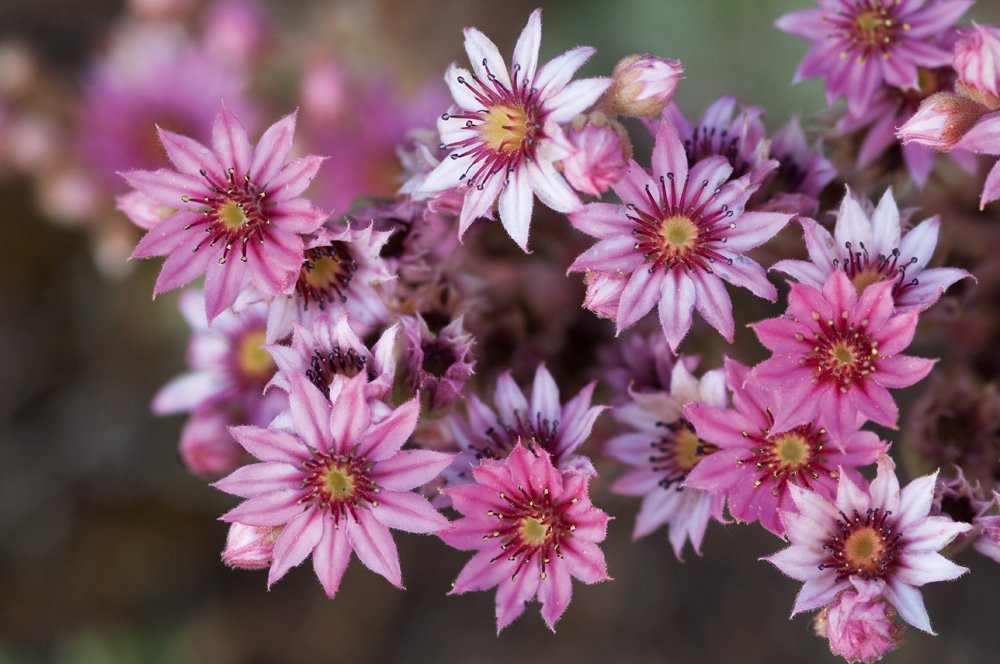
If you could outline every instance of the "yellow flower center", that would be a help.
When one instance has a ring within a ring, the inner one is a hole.
[[[346,466],[337,464],[329,467],[325,472],[322,478],[323,487],[331,499],[338,501],[344,500],[352,496],[354,492],[355,482],[354,476]]]
[[[254,329],[246,333],[239,342],[237,346],[237,365],[240,373],[250,381],[257,383],[265,383],[272,377],[276,369],[274,361],[270,354],[262,347],[266,342],[265,329]]]
[[[811,445],[801,434],[790,432],[779,436],[774,442],[774,455],[779,464],[785,468],[796,468],[803,465],[811,459]]]
[[[884,555],[887,551],[886,542],[881,534],[871,527],[863,527],[853,532],[846,540],[843,547],[845,562],[851,569],[872,574],[878,571]]]
[[[886,18],[884,12],[870,10],[858,14],[855,20],[856,29],[860,40],[874,46],[879,46],[889,42],[889,37],[888,32],[892,25],[892,21]]]
[[[535,130],[535,125],[528,113],[521,107],[508,105],[494,105],[486,112],[481,129],[481,137],[485,144],[493,151],[499,154],[506,154],[514,152],[520,149],[525,140],[530,139]]]
[[[658,233],[661,252],[668,262],[681,259],[696,247],[699,235],[698,226],[685,215],[676,215],[663,220]]]
[[[675,462],[678,468],[685,473],[690,472],[705,455],[704,444],[693,431],[685,427],[679,431],[675,439]]]
[[[858,295],[860,296],[868,286],[882,281],[885,275],[880,271],[872,269],[864,269],[859,271],[852,277],[851,281],[855,288]]]
[[[242,207],[234,201],[229,200],[218,209],[218,219],[227,230],[231,231],[235,231],[245,227],[249,224],[249,220]]]
[[[520,529],[521,538],[528,546],[538,547],[543,545],[547,540],[551,530],[539,519],[535,517],[526,517],[521,520]]]

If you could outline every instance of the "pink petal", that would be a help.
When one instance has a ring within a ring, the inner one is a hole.
[[[534,85],[539,91],[539,97],[544,99],[562,89],[572,78],[580,67],[596,52],[594,48],[587,46],[577,46],[552,59],[540,68],[535,78]]]
[[[579,198],[566,181],[562,174],[557,171],[551,161],[540,159],[528,162],[524,168],[528,174],[532,190],[541,202],[554,211],[568,213],[581,209],[582,205]]]
[[[809,348],[808,343],[804,340],[809,331],[803,326],[787,318],[779,317],[763,320],[749,325],[757,336],[761,344],[774,353],[794,355],[804,354]]]
[[[538,589],[540,580],[538,574],[533,565],[527,565],[518,574],[509,581],[503,581],[499,583],[496,599],[496,610],[497,634],[523,613],[527,602],[534,597]],[[501,562],[508,562],[503,558]]]
[[[533,82],[536,73],[541,37],[541,18],[542,12],[539,7],[532,12],[516,43],[512,61],[517,70],[517,78],[518,82],[524,81]]]
[[[933,368],[937,360],[928,359],[903,355],[897,355],[880,359],[877,363],[877,370],[874,375],[876,381],[883,386],[890,388],[901,388],[910,386],[923,379]]]
[[[592,107],[611,84],[611,78],[588,78],[570,82],[561,90],[552,96],[547,98],[543,104],[543,109],[548,112],[546,120],[558,123],[564,123],[569,122],[578,115],[582,114]]]
[[[253,526],[283,526],[305,509],[300,500],[303,494],[301,489],[289,489],[266,494],[248,499],[222,516],[220,520],[228,522],[236,522]]]
[[[197,141],[193,139],[165,130],[157,126],[158,135],[170,161],[180,172],[197,177],[203,177],[200,172],[203,168],[218,181],[224,181],[224,171],[212,151]]]
[[[364,393],[366,377],[361,375],[347,381],[346,385],[334,401],[329,412],[329,430],[332,437],[335,450],[340,454],[347,454],[357,446],[359,456],[367,456],[370,449],[380,441],[374,435],[374,428],[365,434],[371,422],[371,411]],[[396,413],[392,413],[386,420],[392,419]]]
[[[301,374],[294,374],[289,376],[290,384],[289,400],[292,419],[296,434],[310,447],[322,453],[328,453],[331,448],[331,434],[329,424],[331,410],[329,402],[319,390]]]
[[[686,273],[676,269],[667,271],[667,277],[664,282],[658,310],[660,323],[671,350],[675,352],[692,325],[692,312],[695,302],[695,289],[693,283]]]
[[[687,156],[678,134],[672,123],[664,121],[659,124],[656,134],[654,149],[652,155],[652,169],[655,176],[667,178],[666,185],[668,189],[672,184],[678,193],[682,191],[687,181],[688,167]]]
[[[289,521],[275,542],[273,554],[273,560],[268,575],[268,588],[286,574],[288,570],[300,564],[314,549],[322,536],[324,528],[323,521],[325,517],[324,513],[317,509],[309,509]]]
[[[895,573],[896,578],[905,584],[918,587],[933,582],[955,580],[970,570],[958,565],[936,552],[908,552],[904,555],[900,556],[899,565]]]
[[[499,214],[500,220],[506,231],[524,252],[529,252],[527,248],[534,197],[528,174],[528,170],[524,168],[514,169],[509,181],[499,199]]]
[[[712,406],[702,402],[692,402],[684,406],[684,416],[695,428],[700,438],[716,445],[723,449],[742,449],[748,445],[744,432],[753,431],[756,427],[740,413],[733,410]]]
[[[629,233],[634,226],[634,222],[626,216],[623,205],[597,202],[589,204],[578,211],[568,214],[571,225],[578,230],[598,239],[605,239]]]
[[[738,217],[735,223],[737,227],[726,234],[726,248],[733,252],[743,252],[756,247],[771,239],[786,225],[793,215],[788,214],[765,212],[746,212]]]
[[[934,634],[920,591],[896,578],[891,577],[883,590],[883,595],[896,609],[903,620],[918,629],[930,634]]]
[[[184,247],[178,247],[169,254],[163,265],[154,285],[154,296],[185,285],[205,273],[215,257],[204,249],[197,252],[191,251]]]
[[[506,64],[495,44],[484,34],[476,28],[465,28],[463,32],[465,37],[464,46],[474,70],[481,81],[488,81],[492,74],[505,88],[510,89],[511,83],[508,73]]]
[[[427,450],[403,450],[388,458],[375,464],[372,474],[372,478],[380,487],[392,491],[407,491],[421,486],[435,479],[454,459],[455,455]]]
[[[790,386],[781,390],[775,416],[773,427],[774,433],[786,431],[794,427],[810,422],[816,418],[819,413],[821,392],[811,381],[808,372],[803,372]],[[776,366],[773,359],[759,365],[754,370],[754,375],[763,381],[766,375],[764,366],[771,367]],[[792,378],[795,374],[790,374],[788,378]]]
[[[666,270],[648,268],[641,266],[633,272],[626,285],[621,297],[616,320],[616,336],[647,314],[660,299],[662,287],[666,274]]]
[[[793,545],[776,553],[761,559],[778,568],[784,574],[796,580],[804,582],[818,578],[821,573],[818,566],[825,561],[828,556],[823,550],[819,551],[803,546],[797,546]]]
[[[332,598],[336,595],[344,573],[350,561],[352,548],[346,534],[346,530],[342,530],[336,527],[332,519],[323,519],[323,534],[313,551],[313,564],[314,570],[328,597]]]
[[[263,462],[245,465],[239,468],[226,477],[212,484],[213,488],[244,498],[248,498],[285,489],[296,489],[303,478],[302,471],[295,467],[283,462]]]
[[[507,561],[502,557],[494,563],[493,559],[497,554],[492,550],[483,550],[473,556],[463,568],[456,579],[452,588],[448,594],[461,594],[472,591],[486,590],[496,586],[504,580],[509,579],[510,569],[503,564]]]
[[[171,208],[180,208],[191,200],[201,200],[208,192],[207,182],[202,178],[165,169],[154,171],[135,170],[121,174],[129,186],[158,202]]]
[[[911,525],[915,524],[928,515],[933,501],[934,489],[938,473],[937,472],[914,479],[901,491],[899,509],[896,515],[897,530],[903,531]]]
[[[732,303],[721,280],[717,276],[700,272],[695,272],[690,275],[695,288],[695,306],[704,319],[728,341],[733,342],[734,326]]]
[[[312,156],[305,156],[294,160],[284,165],[281,169],[266,185],[266,199],[278,203],[295,199],[307,188],[316,175],[321,165],[326,161],[326,157]]]
[[[377,520],[368,509],[358,509],[357,514],[357,521],[348,520],[346,525],[347,537],[353,549],[363,564],[371,570],[387,579],[394,586],[402,589],[400,562],[395,543],[387,527]]]
[[[567,540],[563,550],[565,561],[572,576],[587,584],[592,584],[604,581],[609,579],[605,557],[599,546],[595,543],[570,538],[572,539]]]
[[[378,494],[376,503],[372,509],[372,515],[382,523],[391,528],[413,533],[436,533],[449,527],[449,521],[434,508],[424,497],[412,492],[383,491]]]
[[[721,278],[735,286],[745,288],[758,297],[773,302],[777,300],[777,292],[775,287],[768,279],[762,267],[755,261],[741,254],[735,254],[726,249],[720,249],[718,253],[726,260],[716,262],[712,267],[713,271]]]
[[[643,261],[642,257],[634,250],[635,240],[630,236],[618,236],[602,240],[581,254],[577,258],[569,268],[567,273],[576,272],[593,271],[613,274],[618,272],[631,273],[640,268]]]
[[[212,140],[214,149],[224,169],[234,168],[233,179],[240,179],[249,173],[249,168],[252,157],[252,150],[246,130],[229,109],[223,106],[216,116],[212,130]]]
[[[235,255],[231,254],[226,263],[220,264],[213,262],[208,263],[204,288],[206,316],[210,321],[234,304],[248,278],[248,264],[241,262]]]
[[[296,124],[297,111],[285,116],[267,128],[259,140],[255,148],[249,174],[252,180],[259,184],[269,183],[279,171],[288,158],[292,148]]]
[[[792,613],[793,616],[803,612],[810,611],[830,604],[839,593],[851,586],[847,578],[837,582],[835,573],[831,572],[823,576],[806,581],[796,597]]]
[[[230,433],[239,444],[250,454],[261,461],[270,462],[281,462],[297,466],[309,456],[306,449],[300,440],[290,433],[271,429],[267,429],[250,426],[234,426],[229,429]]]
[[[387,459],[397,453],[413,433],[419,414],[419,401],[415,398],[402,404],[389,415],[368,429],[360,443],[358,450],[358,454],[375,461],[381,461]]]
[[[305,234],[315,232],[328,217],[328,214],[318,209],[308,200],[303,197],[277,203],[267,211],[270,221],[277,227],[290,233]]]
[[[552,564],[547,569],[547,578],[541,580],[538,589],[538,598],[542,605],[541,614],[548,627],[554,632],[556,623],[567,608],[572,596],[572,584],[570,574],[566,564]]]

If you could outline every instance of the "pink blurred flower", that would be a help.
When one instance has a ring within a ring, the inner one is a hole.
[[[429,410],[440,410],[462,395],[463,389],[474,371],[475,359],[471,352],[475,338],[464,329],[462,317],[457,318],[441,329],[432,333],[423,317],[418,313],[413,316],[405,316],[400,318],[404,342],[404,354],[408,369],[408,385],[413,389],[428,395]]]
[[[877,584],[860,581],[852,576],[853,589],[842,592],[824,612],[824,630],[832,652],[851,662],[862,662],[869,664],[878,660],[901,644],[903,628],[896,620],[897,612],[880,597],[880,592]]]
[[[789,487],[797,512],[780,511],[790,547],[764,558],[792,578],[804,583],[796,599],[792,615],[830,605],[841,592],[850,590],[858,581],[865,582],[868,601],[879,594],[897,610],[904,621],[921,630],[934,634],[918,587],[930,582],[952,580],[969,571],[936,553],[971,526],[940,516],[929,516],[934,491],[935,475],[923,476],[913,481],[901,491],[891,459],[884,455],[879,459],[877,476],[870,486],[858,486],[844,475],[840,476],[835,500],[831,501],[812,491],[793,485]]]
[[[445,77],[457,105],[440,117],[439,128],[442,142],[451,153],[423,180],[423,192],[441,191],[464,185],[465,197],[458,230],[462,235],[476,218],[491,216],[494,203],[499,199],[499,219],[512,239],[526,252],[534,197],[557,212],[569,212],[580,208],[580,201],[553,164],[570,153],[558,125],[569,121],[590,108],[607,89],[611,79],[591,78],[570,82],[571,78],[595,51],[589,47],[577,46],[538,68],[538,53],[541,37],[541,10],[534,10],[516,44],[510,71],[494,43],[476,28],[465,29],[465,47],[474,71],[470,72],[451,64]]]
[[[822,146],[819,141],[810,147],[797,117],[792,117],[770,140],[770,157],[778,162],[778,167],[766,188],[769,195],[762,204],[753,206],[764,211],[780,211],[801,214],[813,214],[818,210],[820,193],[838,176],[837,168],[824,156]],[[754,198],[760,197],[763,187]]]
[[[857,483],[864,479],[854,468],[874,463],[878,454],[886,451],[886,445],[873,432],[855,431],[842,438],[832,438],[826,430],[811,422],[780,433],[772,433],[774,419],[772,410],[779,396],[762,389],[750,379],[750,368],[726,357],[724,369],[734,408],[727,409],[699,402],[690,403],[684,407],[684,416],[693,426],[698,438],[715,446],[718,450],[703,457],[685,478],[685,486],[727,494],[729,514],[743,522],[759,521],[764,528],[779,536],[785,535],[777,510],[796,511],[788,487],[793,484],[812,490],[830,500],[834,496],[839,475],[846,472]]]
[[[793,284],[788,297],[788,310],[783,316],[762,321],[751,325],[763,345],[773,352],[772,357],[754,368],[751,377],[764,389],[776,391],[780,396],[772,429],[778,433],[815,421],[838,440],[850,435],[861,422],[871,420],[888,427],[896,427],[898,409],[887,389],[906,387],[920,381],[933,367],[935,360],[898,354],[912,342],[918,318],[917,311],[894,313],[891,281],[882,281],[866,287],[860,295],[843,271],[835,269],[826,280],[821,290],[804,284]]]
[[[608,515],[593,505],[588,494],[588,475],[575,471],[560,471],[552,464],[549,454],[538,447],[526,448],[518,443],[504,461],[488,459],[473,469],[475,483],[446,489],[446,493],[462,516],[438,536],[455,549],[476,552],[457,577],[449,594],[460,594],[497,587],[496,616],[498,633],[523,613],[526,603],[537,596],[542,605],[541,615],[552,631],[572,598],[572,576],[588,584],[608,580],[605,557],[597,544],[606,538]]]
[[[353,329],[348,315],[341,311],[335,319],[325,315],[317,316],[308,329],[295,321],[290,345],[273,344],[266,347],[278,369],[269,385],[290,393],[293,374],[303,375],[320,391],[328,395],[338,375],[350,378],[363,373],[368,382],[364,390],[369,400],[385,397],[392,388],[396,367],[395,349],[398,325],[386,329],[370,351]]]
[[[132,258],[168,256],[154,287],[154,295],[176,288],[205,273],[205,301],[207,318],[214,319],[251,285],[266,295],[276,295],[289,291],[304,260],[303,234],[315,232],[325,217],[306,199],[301,196],[324,159],[312,155],[285,163],[291,150],[295,124],[295,114],[284,117],[265,131],[255,149],[251,147],[245,128],[225,106],[216,115],[211,150],[192,139],[160,129],[159,134],[164,147],[177,170],[131,171],[122,175],[137,191],[162,204],[179,210],[152,228],[135,248]]]
[[[616,114],[637,117],[649,117],[659,115],[672,100],[674,91],[683,76],[684,69],[680,61],[664,58],[649,54],[638,54],[625,57],[617,63],[612,73],[612,83],[607,92],[607,99]]]
[[[605,454],[632,467],[614,482],[611,488],[615,494],[643,497],[633,532],[633,540],[648,535],[664,524],[669,527],[669,539],[679,560],[687,539],[698,554],[708,523],[712,519],[723,522],[724,493],[685,487],[684,480],[705,456],[715,451],[714,446],[699,439],[692,426],[682,415],[684,404],[702,402],[721,408],[726,406],[725,378],[721,369],[706,372],[700,380],[691,375],[682,360],[673,366],[669,393],[632,393],[633,401],[612,410],[612,417],[627,428],[627,432],[610,439],[604,447]]]
[[[668,346],[662,334],[656,332],[646,335],[633,331],[604,348],[600,370],[601,380],[610,388],[613,394],[612,399],[615,404],[624,404],[631,400],[631,392],[669,392],[673,368],[678,360],[683,361],[688,371],[693,371],[698,364],[699,358],[695,356],[675,356]]]
[[[203,477],[218,477],[237,468],[246,462],[246,453],[234,441],[228,431],[229,427],[242,423],[246,415],[240,411],[238,407],[230,408],[224,403],[210,403],[207,405],[194,408],[181,431],[178,447],[179,455],[185,466],[191,473]],[[276,402],[273,409],[275,414],[287,405]]]
[[[966,134],[989,109],[966,97],[951,93],[941,92],[931,95],[922,101],[916,113],[896,131],[896,135],[905,145],[912,142],[927,146],[936,151],[946,152],[952,149],[965,133]]]
[[[821,7],[791,12],[775,22],[780,29],[814,43],[795,74],[795,81],[810,77],[824,77],[828,104],[841,97],[846,97],[849,113],[856,115],[866,110],[880,86],[887,85],[902,89],[916,89],[918,85],[918,68],[943,66],[951,62],[951,52],[938,42],[972,4],[973,0],[931,0],[928,4],[922,1],[876,0],[817,0]]]
[[[732,341],[734,330],[732,304],[722,280],[750,289],[755,295],[774,301],[778,294],[760,266],[742,253],[772,238],[792,216],[780,213],[744,212],[744,204],[757,188],[749,182],[749,174],[731,181],[732,166],[721,156],[712,156],[697,162],[688,173],[688,159],[675,128],[667,121],[660,124],[652,157],[653,177],[632,160],[627,175],[613,187],[622,204],[592,203],[569,217],[574,227],[600,240],[576,259],[568,272],[594,272],[605,275],[623,275],[628,279],[614,282],[621,287],[616,317],[616,334],[631,326],[658,304],[660,323],[671,349],[675,351],[691,326],[694,308],[728,340]]]
[[[268,316],[267,339],[270,344],[279,341],[292,332],[294,321],[310,328],[315,319],[325,315],[334,316],[345,310],[358,334],[364,334],[387,320],[388,313],[378,289],[379,284],[393,278],[380,254],[391,235],[391,231],[376,231],[372,224],[355,228],[349,219],[346,223],[329,221],[305,242],[304,258],[296,268],[298,272],[289,295],[279,294],[270,301]]]
[[[992,25],[980,25],[973,22],[971,29],[962,32],[955,44],[953,64],[958,76],[957,91],[970,97],[992,110],[1000,109],[1000,26]]]
[[[202,39],[206,52],[217,61],[240,67],[251,65],[265,55],[267,43],[272,37],[269,31],[270,18],[262,6],[251,0],[218,0],[210,5],[204,20],[204,27]]]
[[[777,262],[771,269],[780,271],[813,288],[820,289],[833,272],[842,270],[860,295],[870,284],[886,281],[892,283],[892,296],[898,311],[923,311],[935,304],[946,289],[959,280],[973,277],[966,270],[955,268],[926,268],[937,244],[940,221],[937,216],[925,220],[904,234],[899,211],[890,188],[886,190],[874,212],[869,215],[848,189],[841,204],[833,234],[811,219],[799,217],[810,261],[788,259]]]
[[[451,468],[456,481],[468,481],[468,469],[477,465],[481,459],[504,459],[519,442],[545,451],[559,469],[573,468],[596,475],[589,457],[573,454],[589,437],[596,419],[607,407],[590,405],[596,381],[589,383],[573,398],[562,405],[558,385],[544,364],[538,364],[528,400],[509,372],[505,372],[497,379],[494,399],[497,413],[471,393],[466,400],[466,416],[451,415],[452,430],[455,440],[462,451]]]
[[[237,523],[231,523],[229,529],[225,548],[222,553],[223,562],[233,568],[248,569],[261,569],[269,567],[273,561],[273,554],[275,542],[282,531],[282,527],[261,527],[249,526]]]
[[[374,424],[365,394],[366,377],[339,378],[337,387],[331,390],[332,403],[302,375],[293,375],[290,395],[292,431],[234,426],[232,434],[260,463],[246,465],[212,486],[246,500],[223,516],[221,520],[260,528],[283,527],[274,544],[268,579],[269,587],[312,553],[314,570],[328,596],[335,596],[353,550],[364,565],[401,589],[402,585],[399,557],[388,528],[420,533],[434,533],[448,527],[448,522],[424,498],[410,491],[432,480],[452,460],[450,455],[422,450],[399,451],[416,427],[419,405],[411,399]]]
[[[581,192],[598,197],[625,175],[632,152],[631,144],[626,131],[617,121],[608,119],[602,112],[594,111],[587,115],[577,116],[566,130],[567,141],[573,148],[572,154],[561,161],[563,175],[572,187]]]
[[[1000,155],[1000,112],[994,112],[985,116],[956,144],[956,148],[969,151],[975,154]],[[980,201],[980,208],[991,202],[1000,198],[1000,161],[996,161],[990,170],[985,181]]]

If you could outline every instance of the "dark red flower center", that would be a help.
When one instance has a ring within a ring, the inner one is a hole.
[[[790,482],[809,488],[813,480],[818,480],[822,473],[836,479],[840,473],[825,464],[827,438],[825,429],[816,427],[812,424],[806,424],[772,436],[768,428],[756,433],[743,431],[742,435],[751,441],[750,456],[737,462],[739,464],[753,464],[760,473],[754,481],[754,487],[769,486],[772,494],[777,497],[782,495]],[[768,409],[768,420],[773,423],[773,417]]]
[[[712,271],[710,265],[719,259],[732,262],[715,251],[716,244],[724,241],[725,233],[736,226],[727,220],[735,213],[724,204],[716,211],[706,212],[708,205],[719,193],[718,189],[697,206],[684,202],[688,200],[696,201],[701,198],[709,182],[705,179],[698,186],[686,181],[682,192],[677,192],[672,172],[659,179],[658,201],[647,184],[646,190],[647,201],[626,204],[627,215],[636,225],[632,232],[637,239],[634,249],[641,252],[651,272],[663,267],[668,270],[678,268]]]
[[[681,484],[694,467],[706,456],[718,450],[716,446],[700,439],[695,432],[693,426],[685,419],[681,418],[673,422],[657,422],[657,427],[664,429],[664,434],[649,443],[654,452],[649,458],[652,471],[664,474],[659,483],[665,489],[673,486],[681,491]]]
[[[837,570],[837,578],[841,579],[854,575],[867,579],[881,579],[887,576],[895,564],[897,555],[901,547],[900,543],[901,535],[895,532],[892,526],[887,520],[891,513],[874,507],[862,515],[856,509],[850,518],[841,511],[841,519],[837,521],[838,532],[830,538],[824,547],[830,554],[828,560],[821,564],[820,569],[832,568]]]
[[[329,512],[337,524],[345,512],[349,513],[356,521],[358,508],[378,505],[374,497],[380,489],[370,476],[372,466],[367,459],[353,455],[326,454],[314,452],[312,457],[303,463],[302,469],[305,474],[301,487],[306,491],[303,501],[310,502],[319,509]]]
[[[576,498],[569,501],[556,502],[547,487],[540,492],[519,484],[515,496],[500,491],[499,495],[504,507],[488,511],[487,515],[498,520],[497,529],[484,535],[483,540],[498,539],[500,551],[490,562],[494,563],[502,558],[515,563],[512,573],[512,581],[528,565],[534,562],[539,568],[540,576],[543,580],[548,577],[546,570],[553,557],[563,558],[560,548],[562,540],[570,536],[576,528],[566,517],[565,511],[578,502]]]
[[[866,331],[868,320],[863,320],[859,327],[848,321],[848,312],[844,311],[837,320],[822,320],[818,313],[813,312],[813,318],[821,327],[810,342],[812,347],[800,360],[801,365],[814,368],[816,382],[834,385],[843,392],[862,384],[876,368],[874,363],[879,357],[876,343]]]
[[[359,264],[353,257],[349,246],[346,242],[334,241],[328,246],[312,248],[305,251],[305,256],[295,288],[303,300],[303,307],[308,309],[311,300],[322,310],[328,305],[337,302],[346,302],[348,289]]]
[[[464,119],[468,137],[438,147],[451,151],[449,159],[472,158],[470,165],[460,178],[470,187],[475,186],[482,189],[489,178],[503,171],[508,173],[524,162],[534,159],[538,140],[544,137],[543,127],[545,114],[538,99],[538,90],[529,87],[530,82],[526,80],[519,81],[520,67],[515,64],[512,70],[511,84],[509,88],[491,73],[485,60],[483,64],[486,71],[486,81],[473,73],[471,81],[461,74],[457,79],[460,84],[465,86],[483,106],[477,111],[462,110],[453,114],[445,113],[443,119]]]
[[[241,261],[246,262],[248,245],[252,240],[264,245],[265,229],[272,222],[267,218],[263,202],[265,192],[250,180],[249,174],[240,179],[234,177],[234,168],[227,170],[225,183],[218,183],[203,168],[200,172],[209,183],[212,194],[204,197],[200,202],[182,195],[182,201],[187,202],[203,203],[202,218],[184,227],[184,229],[203,228],[206,235],[192,250],[196,252],[205,246],[214,247],[221,242],[224,250],[218,262],[225,265],[234,247],[239,251]]]

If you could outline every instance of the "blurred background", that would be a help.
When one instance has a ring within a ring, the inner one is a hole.
[[[148,300],[160,261],[131,265],[124,261],[139,234],[113,208],[112,196],[126,190],[109,176],[119,155],[95,142],[95,126],[144,132],[135,143],[156,151],[151,120],[117,102],[101,78],[117,57],[132,65],[160,47],[157,36],[124,25],[127,21],[170,22],[182,11],[186,27],[231,66],[254,70],[254,77],[236,92],[253,133],[296,106],[303,107],[302,131],[345,163],[329,169],[327,206],[342,212],[356,193],[391,194],[398,172],[393,147],[408,128],[430,125],[447,104],[440,80],[447,63],[463,59],[460,28],[476,24],[508,52],[533,6],[544,6],[543,61],[580,42],[599,48],[585,74],[607,73],[621,56],[646,51],[682,60],[687,73],[675,99],[690,116],[725,92],[766,108],[771,130],[795,113],[809,119],[825,110],[820,82],[788,85],[807,45],[771,27],[777,16],[810,3],[805,0],[575,0],[535,2],[273,0],[248,13],[193,0],[1,0],[0,19],[0,343],[5,349],[0,405],[0,662],[254,662],[322,660],[389,662],[796,662],[835,661],[805,616],[786,620],[798,585],[756,559],[782,546],[762,529],[711,524],[701,555],[676,561],[663,531],[633,544],[629,539],[637,501],[613,496],[606,489],[616,471],[610,467],[595,487],[595,501],[616,517],[604,547],[614,582],[574,588],[574,599],[553,636],[532,609],[496,638],[491,593],[444,597],[467,556],[425,536],[397,535],[407,592],[399,592],[354,561],[335,600],[329,601],[305,564],[267,592],[264,573],[230,570],[218,561],[227,528],[215,519],[234,502],[185,470],[175,450],[183,418],[155,419],[148,410],[151,397],[166,380],[182,371],[188,330],[175,309],[176,294]],[[1000,648],[997,614],[1000,572],[995,564],[968,550],[958,560],[973,569],[972,579],[929,587],[924,593],[939,638],[911,631],[893,662],[978,663],[995,661]],[[160,78],[141,73],[151,99],[203,96],[213,112],[219,99],[199,67]],[[981,1],[970,17],[1000,22],[998,3]],[[937,335],[925,352],[955,343],[955,336]],[[550,351],[570,357],[576,350],[567,344]]]

